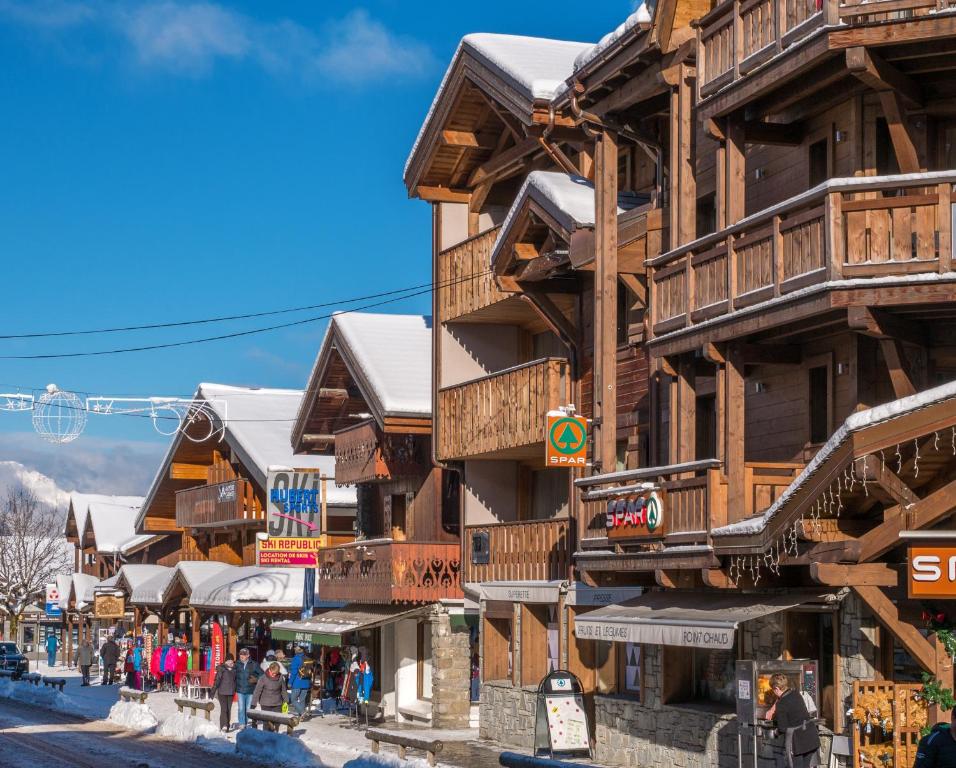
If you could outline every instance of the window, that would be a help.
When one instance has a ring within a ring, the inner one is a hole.
[[[825,181],[829,178],[829,143],[827,139],[822,139],[809,145],[809,185],[813,187]]]
[[[419,622],[417,626],[417,677],[418,699],[430,701],[432,697],[432,628],[430,622]]]
[[[697,200],[696,211],[696,230],[698,238],[716,231],[717,218],[716,213],[716,194],[710,194]]]
[[[829,436],[829,425],[830,421],[829,412],[830,404],[829,391],[829,372],[827,366],[818,366],[809,369],[809,399],[810,421],[810,444],[818,444],[826,442]]]
[[[622,471],[628,468],[627,465],[627,446],[628,444],[627,440],[618,440],[616,443],[616,462],[615,471]]]
[[[390,534],[393,540],[398,541],[405,541],[407,532],[406,526],[407,524],[406,516],[407,502],[405,494],[394,494],[386,497],[386,516],[390,521]]]
[[[642,696],[643,685],[642,664],[642,645],[633,643],[620,643],[618,656],[619,662],[617,689],[619,693],[634,697],[640,700]]]
[[[530,471],[531,485],[531,509],[532,519],[541,520],[567,515],[568,511],[569,491],[568,477],[566,473],[556,471],[552,469]]]
[[[625,346],[628,342],[629,312],[631,301],[628,289],[618,283],[617,302],[616,342],[618,346]]]
[[[880,117],[875,120],[875,144],[877,175],[899,174],[899,165],[885,118]]]
[[[734,689],[736,653],[734,649],[720,650],[663,646],[663,700],[665,704],[693,703],[703,705],[709,708],[726,709],[734,708],[736,702]]]
[[[956,169],[956,124],[950,121],[940,122],[937,133],[938,137],[937,166],[937,170],[943,170]]]
[[[706,395],[696,398],[696,415],[695,436],[696,444],[695,455],[698,460],[715,458],[717,453],[717,428],[716,395]]]
[[[451,471],[442,471],[441,525],[444,531],[459,536],[461,511],[460,502],[460,473]]]

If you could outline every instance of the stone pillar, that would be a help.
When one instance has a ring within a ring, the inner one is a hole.
[[[470,636],[466,627],[452,628],[451,617],[445,608],[437,606],[431,619],[432,641],[432,726],[438,728],[468,728],[470,718],[470,683],[471,679]]]

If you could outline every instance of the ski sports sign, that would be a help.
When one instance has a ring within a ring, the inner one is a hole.
[[[611,500],[607,503],[606,514],[607,535],[609,540],[617,540],[663,538],[666,528],[663,500],[656,490]]]
[[[547,415],[546,448],[546,466],[553,468],[585,467],[587,450],[587,421],[583,418],[567,414],[562,411],[549,411]]]
[[[317,568],[317,552],[324,542],[325,516],[325,479],[319,470],[288,470],[269,471],[267,481],[266,538],[257,541],[257,563],[261,566],[294,567]]]

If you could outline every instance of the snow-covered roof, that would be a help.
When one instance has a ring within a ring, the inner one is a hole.
[[[171,567],[153,564],[125,564],[120,569],[117,575],[117,583],[123,582],[128,586],[130,595],[151,579],[161,574],[171,574],[174,569]]]
[[[613,46],[630,31],[639,26],[648,27],[652,21],[651,13],[645,0],[615,29],[602,37],[596,44],[585,49],[575,57],[573,64],[574,72],[578,72],[600,56],[606,51]]]
[[[103,553],[119,553],[129,541],[137,538],[135,531],[135,521],[144,497],[127,497],[131,503],[114,503],[110,501],[96,501],[89,504],[89,521],[94,539],[96,551]]]
[[[74,573],[71,580],[72,582],[71,586],[77,610],[81,609],[93,600],[93,588],[101,582],[97,577],[89,574],[79,573]]]
[[[956,399],[956,380],[939,386],[862,411],[850,415],[804,469],[766,511],[760,515],[713,529],[712,533],[714,537],[753,535],[761,533],[777,513],[853,433],[880,423],[892,420],[947,400]]]
[[[163,538],[163,534],[144,534],[137,535],[126,541],[122,545],[119,550],[121,555],[125,555],[135,551],[145,545]]]
[[[492,252],[492,264],[497,259],[500,248],[507,240],[520,210],[528,199],[543,207],[568,233],[580,228],[593,228],[595,224],[595,198],[593,182],[583,177],[562,172],[533,171],[526,178],[503,223]],[[617,213],[621,214],[647,201],[646,197],[625,193],[619,195]]]
[[[89,585],[84,586],[84,590],[83,601],[87,603],[93,603],[95,592],[102,590],[108,590],[115,587],[119,579],[119,572],[116,575]]]
[[[163,597],[169,584],[172,580],[175,570],[174,568],[167,568],[163,571],[158,572],[142,581],[132,588],[129,597],[129,603],[139,605],[157,605],[163,603]]]
[[[62,611],[68,611],[70,591],[72,584],[72,574],[56,574],[56,584],[59,597],[58,603]]]
[[[78,536],[82,539],[88,519],[88,508],[91,503],[104,503],[130,507],[139,506],[144,499],[139,496],[126,496],[70,492],[70,505],[74,512]]]
[[[578,55],[592,47],[590,43],[562,41],[522,36],[487,33],[468,34],[462,39],[437,91],[404,167],[406,175],[434,116],[454,70],[466,52],[482,63],[530,102],[538,99],[551,100],[565,87],[564,81],[574,72],[574,60]]]
[[[190,598],[190,604],[199,607],[219,609],[268,608],[275,610],[296,609],[302,607],[304,583],[304,568],[267,568],[256,566],[244,566],[228,568],[204,580],[193,588]]]

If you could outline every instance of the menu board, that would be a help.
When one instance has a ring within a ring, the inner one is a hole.
[[[549,686],[555,695],[545,693],[545,703],[551,749],[556,752],[590,751],[587,720],[582,695],[570,693],[570,680],[563,678],[552,678]]]

